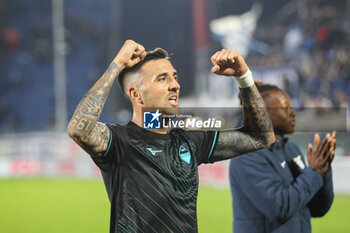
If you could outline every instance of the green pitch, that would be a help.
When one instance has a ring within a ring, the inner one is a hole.
[[[109,204],[103,183],[99,181],[31,179],[16,179],[14,180],[0,180],[0,233],[7,233],[85,233],[108,232],[109,214]],[[228,189],[217,189],[205,187],[201,187],[199,192],[198,209],[199,233],[227,232],[232,232],[232,224],[231,197]],[[316,219],[312,221],[313,229],[313,233],[339,233],[350,232],[349,209],[350,211],[350,196],[342,195],[337,195],[331,210],[324,218]]]

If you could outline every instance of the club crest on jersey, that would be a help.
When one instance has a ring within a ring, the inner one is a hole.
[[[295,157],[294,156],[293,160],[297,165],[299,168],[303,170],[304,168],[305,170],[305,165],[301,158],[301,155],[299,155]]]
[[[182,160],[188,164],[190,164],[191,158],[191,154],[190,152],[185,146],[181,145],[179,149],[179,155],[181,159]]]

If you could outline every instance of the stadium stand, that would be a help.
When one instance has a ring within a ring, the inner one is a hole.
[[[350,2],[345,0],[334,1],[328,0],[305,1],[305,5],[292,14],[280,21],[275,20],[271,22],[262,18],[254,35],[254,39],[268,44],[269,48],[265,54],[250,53],[247,61],[253,69],[268,68],[292,67],[296,73],[297,82],[285,87],[299,107],[349,107],[350,85],[350,46],[348,42],[350,35]],[[50,1],[33,0],[21,1],[15,1],[3,0],[0,4],[0,124],[0,132],[15,132],[40,131],[53,129],[54,121],[54,97],[52,59],[52,26]],[[79,0],[75,1],[66,1],[65,13],[67,44],[67,81],[68,111],[70,115],[73,111],[75,106],[94,81],[103,71],[109,59],[106,55],[107,40],[111,17],[108,10],[111,5],[111,0],[96,1],[90,0]],[[112,119],[116,116],[106,110],[103,114],[103,119]]]

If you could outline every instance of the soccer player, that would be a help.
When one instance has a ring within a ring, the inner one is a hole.
[[[334,131],[332,135],[327,134],[321,144],[319,134],[315,134],[313,147],[310,143],[307,152],[308,167],[300,150],[294,143],[288,141],[284,134],[290,134],[294,132],[296,112],[291,108],[291,101],[287,93],[276,86],[268,84],[256,84],[265,102],[271,118],[276,138],[276,142],[267,148],[244,156],[230,160],[230,180],[233,203],[233,210],[234,216],[233,229],[234,233],[311,233],[310,217],[319,217],[325,215],[330,208],[334,197],[333,190],[331,165],[334,155],[336,136]]]
[[[142,122],[142,108],[163,108],[169,114],[176,114],[179,110],[179,94],[180,86],[177,73],[169,60],[167,52],[161,48],[146,53],[143,46],[129,39],[124,44],[105,73],[87,93],[77,106],[73,116],[69,123],[67,131],[70,137],[86,151],[101,170],[111,205],[110,222],[110,232],[197,232],[196,204],[198,189],[198,177],[197,166],[203,163],[213,162],[231,158],[269,146],[275,140],[272,125],[264,103],[254,83],[251,72],[242,57],[235,50],[220,50],[211,57],[213,65],[211,72],[221,75],[233,76],[240,87],[244,107],[244,126],[239,129],[233,129],[222,131],[186,131],[182,129],[173,129],[168,132],[167,128],[155,129],[144,129]],[[98,121],[110,89],[117,77],[123,92],[131,102],[133,107],[133,118],[127,125],[105,124]]]

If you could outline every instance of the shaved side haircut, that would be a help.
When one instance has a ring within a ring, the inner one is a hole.
[[[148,51],[143,61],[140,62],[134,66],[128,69],[124,69],[120,74],[118,77],[118,82],[121,89],[123,93],[127,98],[128,96],[128,87],[132,85],[136,85],[141,78],[141,76],[140,72],[141,68],[146,62],[154,60],[165,59],[169,60],[169,56],[167,51],[161,48],[157,48],[151,51]]]

